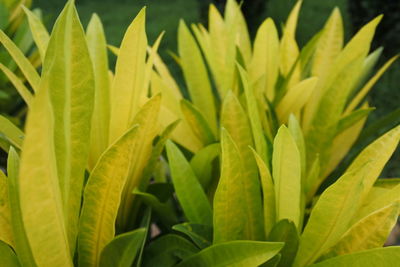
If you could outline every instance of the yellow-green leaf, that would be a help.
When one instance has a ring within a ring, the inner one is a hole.
[[[0,68],[7,77],[9,79],[16,89],[29,108],[30,105],[32,100],[32,95],[30,91],[29,90],[20,79],[19,77],[15,75],[12,71],[2,64],[0,62]]]
[[[240,103],[233,93],[229,91],[226,96],[223,105],[221,115],[221,123],[230,135],[237,146],[243,166],[243,187],[241,193],[243,195],[246,208],[245,213],[241,215],[246,218],[245,237],[250,240],[260,240],[263,236],[262,202],[260,193],[261,189],[260,181],[258,175],[257,165],[250,147],[254,147],[253,137],[250,124],[247,116]]]
[[[142,94],[147,95],[148,88],[144,88],[144,81],[146,61],[147,39],[145,31],[145,8],[143,8],[129,26],[125,34],[120,48],[116,65],[115,75],[112,86],[111,95],[111,111],[110,134],[110,142],[114,141],[119,137],[132,125],[132,121],[139,109]]]
[[[19,157],[16,151],[11,147],[9,151],[7,162],[8,182],[9,201],[10,207],[13,236],[15,244],[14,248],[22,265],[29,267],[35,267],[37,266],[34,259],[26,233],[22,216],[21,208],[20,204],[19,181],[19,172],[20,162]]]
[[[369,249],[377,248],[383,246],[393,228],[397,221],[400,210],[400,202],[396,202],[391,205],[385,207],[370,214],[359,221],[355,224],[343,235],[338,243],[330,249],[327,255],[329,257],[333,257],[339,255],[348,254]]]
[[[12,229],[11,215],[9,195],[8,184],[9,182],[7,176],[0,169],[0,240],[11,246],[11,247],[15,247],[14,245],[14,241]]]
[[[361,204],[363,185],[363,180],[371,168],[368,164],[352,172],[345,174],[336,182],[323,192],[311,213],[310,217],[301,237],[299,249],[293,267],[301,267],[310,265],[331,247],[339,241],[342,236],[349,228],[351,219]]]
[[[24,138],[24,133],[16,126],[9,120],[3,116],[0,115],[0,133],[5,137],[8,142],[14,146],[19,149],[21,149],[23,140]]]
[[[138,126],[134,126],[116,142],[105,151],[94,168],[89,178],[85,188],[83,205],[79,225],[78,247],[79,251],[79,264],[83,266],[98,266],[100,259],[101,252],[106,245],[114,238],[115,232],[115,224],[121,200],[122,192],[130,171],[130,161],[132,158],[132,154],[138,135]]]
[[[178,49],[181,60],[183,73],[186,81],[189,93],[194,104],[198,109],[202,111],[205,117],[214,133],[217,133],[216,129],[217,125],[216,120],[216,112],[213,94],[207,71],[201,53],[195,40],[184,22],[182,20],[179,25],[178,34]]]
[[[42,63],[44,60],[48,44],[50,37],[48,32],[46,28],[38,16],[27,8],[23,6],[22,7],[28,19],[29,24],[32,35],[38,49]]]
[[[275,85],[277,81],[279,72],[279,39],[277,30],[273,21],[271,18],[267,18],[262,24],[259,28],[254,42],[254,49],[252,58],[251,63],[249,67],[249,74],[253,82],[257,81],[262,75],[266,75],[264,83],[261,84],[259,91],[263,91],[267,97],[271,102],[274,98],[275,94]]]
[[[275,188],[276,210],[276,217],[277,221],[284,219],[288,219],[294,222],[297,227],[299,226],[301,211],[301,163],[300,154],[296,143],[289,130],[283,124],[279,129],[274,141],[272,163],[272,172]]]
[[[263,207],[264,223],[264,227],[265,235],[268,236],[276,222],[276,207],[275,194],[275,190],[271,173],[263,159],[258,155],[256,151],[253,150],[253,153],[258,165],[262,188],[263,198]]]
[[[233,240],[239,240],[247,238],[243,233],[247,219],[246,212],[250,207],[246,207],[246,202],[244,192],[244,165],[237,146],[234,141],[226,130],[222,127],[221,134],[222,158],[220,179],[214,196],[213,205],[213,243],[220,243]]]
[[[47,88],[41,88],[34,100],[28,115],[25,131],[26,135],[22,150],[19,179],[19,192],[22,215],[22,219],[27,237],[29,241],[33,256],[38,266],[73,266],[69,247],[62,202],[62,198],[58,181],[57,170],[54,148],[52,115]]]
[[[72,256],[75,248],[78,224],[78,219],[81,206],[82,190],[89,152],[91,124],[95,89],[93,69],[86,41],[85,35],[76,10],[73,1],[69,1],[56,22],[49,42],[43,67],[40,89],[48,91],[50,98],[53,116],[50,120],[54,122],[53,135],[49,138],[54,139],[54,147],[58,180],[61,192],[66,228]]]
[[[95,94],[93,115],[92,119],[91,138],[90,137],[91,143],[88,166],[90,170],[92,169],[101,155],[108,147],[109,141],[110,107],[110,83],[108,73],[108,59],[105,36],[102,24],[98,16],[94,14],[91,19],[88,26],[86,35],[89,51],[93,65],[95,84]]]
[[[25,56],[23,53],[13,42],[1,29],[0,32],[0,41],[12,57],[17,64],[21,71],[24,75],[27,80],[32,87],[34,91],[34,92],[38,92],[39,88],[40,78],[37,72],[31,62]]]
[[[351,254],[339,256],[334,258],[311,265],[310,267],[336,267],[340,266],[363,267],[377,267],[375,266],[384,267],[392,267],[397,266],[400,260],[400,247],[387,247],[385,248],[379,248],[368,250],[363,251]]]

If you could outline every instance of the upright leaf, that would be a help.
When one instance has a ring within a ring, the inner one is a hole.
[[[218,185],[215,194],[213,204],[213,236],[213,243],[220,243],[228,241],[241,239],[245,238],[244,230],[247,218],[246,218],[245,214],[249,207],[246,207],[245,202],[244,189],[244,166],[237,146],[226,130],[222,127],[221,134],[222,157],[221,168],[221,173]]]
[[[110,83],[108,73],[108,59],[105,36],[102,24],[98,16],[93,14],[88,26],[86,36],[90,54],[94,69],[95,87],[95,94],[93,115],[92,119],[91,138],[91,144],[89,160],[89,168],[92,169],[100,156],[107,149],[109,140],[110,114]]]
[[[57,175],[61,193],[67,233],[72,256],[75,249],[78,224],[78,219],[81,207],[82,191],[89,150],[91,123],[93,109],[94,85],[93,69],[83,29],[73,2],[69,1],[57,20],[50,38],[43,67],[40,90],[48,90],[52,108],[54,127],[54,146]]]
[[[204,115],[214,133],[216,133],[216,113],[214,99],[211,86],[203,59],[200,51],[196,43],[194,38],[183,21],[181,21],[178,30],[178,49],[182,64],[182,68],[185,79],[187,83],[188,91],[195,106],[204,113]]]
[[[274,146],[272,162],[272,167],[275,190],[277,221],[284,219],[288,219],[294,222],[297,227],[299,226],[301,211],[300,205],[301,201],[301,163],[300,154],[295,141],[286,126],[281,126],[279,129],[274,141]]]
[[[177,146],[170,141],[166,145],[169,164],[170,164],[171,176],[177,197],[189,222],[207,225],[212,225],[212,210],[205,193],[189,164],[184,156]]]
[[[123,190],[125,184],[129,174],[130,162],[132,155],[138,132],[138,126],[134,126],[108,149],[101,157],[91,173],[84,191],[84,198],[81,216],[80,217],[78,242],[79,256],[79,264],[83,266],[98,266],[103,248],[114,238],[115,232],[115,224]]]
[[[246,208],[245,215],[244,216],[246,223],[244,232],[246,239],[255,240],[259,240],[263,238],[263,224],[262,213],[261,186],[257,171],[257,165],[250,147],[254,147],[253,138],[250,124],[247,116],[241,105],[235,95],[230,91],[226,96],[223,105],[221,115],[221,124],[227,131],[232,138],[233,141],[237,146],[240,161],[242,161],[242,174],[243,188],[241,188],[241,192]]]

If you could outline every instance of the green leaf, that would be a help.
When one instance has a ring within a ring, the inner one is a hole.
[[[181,60],[183,73],[186,81],[189,93],[194,104],[197,108],[203,112],[204,116],[213,132],[215,134],[217,133],[216,110],[211,86],[203,59],[200,51],[193,36],[192,35],[184,22],[180,20],[178,31],[178,47],[179,55]]]
[[[131,267],[137,255],[140,250],[141,245],[146,235],[146,228],[139,228],[139,229],[126,233],[117,236],[109,243],[105,246],[101,254],[99,267],[108,267],[112,266],[119,267]]]
[[[173,225],[173,224],[177,223],[178,220],[176,216],[175,212],[168,203],[162,202],[155,196],[149,193],[141,192],[137,189],[136,188],[133,190],[133,194],[138,195],[143,202],[154,210],[160,218],[162,222],[169,226]]]
[[[246,240],[258,240],[263,239],[264,234],[263,229],[261,189],[260,181],[258,175],[257,165],[250,147],[254,147],[251,126],[246,114],[238,100],[235,96],[232,91],[229,91],[224,100],[221,117],[221,124],[229,134],[236,145],[238,156],[232,156],[239,159],[233,159],[233,161],[240,161],[242,167],[236,167],[241,169],[242,174],[237,179],[242,180],[243,185],[240,189],[240,194],[243,195],[243,203],[246,208],[243,213],[239,212],[245,220],[244,236]]]
[[[12,267],[20,267],[21,265],[18,259],[18,258],[12,249],[12,248],[2,241],[0,239],[0,253],[1,263],[3,266]]]
[[[300,154],[295,141],[288,129],[283,124],[279,129],[274,141],[274,146],[272,162],[273,178],[274,179],[277,217],[277,221],[284,219],[288,219],[294,222],[297,227],[299,226],[301,213],[301,161]]]
[[[276,266],[281,267],[292,266],[295,257],[299,246],[299,236],[298,231],[294,223],[286,219],[280,221],[274,226],[269,235],[268,238],[269,241],[280,242],[284,242],[284,246],[280,252],[281,258],[280,263]]]
[[[208,145],[215,142],[216,138],[213,133],[206,119],[203,117],[202,112],[188,101],[183,98],[180,103],[181,110],[188,124],[191,128],[196,137],[202,142],[204,146]]]
[[[221,174],[217,188],[214,196],[213,207],[213,236],[213,243],[220,243],[233,240],[241,239],[245,236],[243,232],[245,225],[247,219],[245,215],[249,207],[246,207],[244,199],[244,167],[239,152],[238,148],[226,130],[222,127],[221,134],[222,157],[221,170]]]
[[[316,264],[311,265],[310,267],[334,267],[341,266],[364,267],[374,267],[378,266],[383,267],[390,267],[397,266],[400,259],[400,247],[388,247],[384,248],[379,248],[368,250],[363,251],[351,254],[340,256],[320,262]]]
[[[272,177],[270,171],[265,163],[262,158],[258,155],[256,151],[253,150],[253,153],[258,165],[259,172],[262,186],[263,200],[264,229],[265,233],[267,236],[270,232],[276,221],[276,207],[275,194],[275,190]]]
[[[182,267],[219,266],[230,266],[234,267],[245,266],[258,266],[267,261],[277,254],[283,246],[283,243],[273,242],[243,241],[233,241],[224,243],[217,244],[207,248],[196,254],[184,260],[176,266]]]
[[[183,224],[174,225],[172,228],[173,230],[178,231],[186,235],[201,249],[203,249],[210,246],[212,242],[212,227],[205,225],[196,224],[188,223],[181,223]]]
[[[128,177],[132,155],[138,132],[138,126],[134,126],[116,142],[103,154],[94,168],[88,180],[84,193],[84,198],[82,210],[80,218],[78,239],[79,257],[79,264],[83,266],[97,266],[99,263],[101,251],[114,237],[115,233],[115,223],[119,208],[124,185]]]
[[[50,39],[49,34],[46,28],[37,15],[24,6],[22,6],[22,8],[26,14],[32,35],[38,49],[41,59],[42,63],[44,60],[49,40]]]
[[[26,58],[24,54],[2,30],[0,30],[0,43],[2,43],[5,48],[12,57],[17,64],[21,71],[24,75],[27,80],[32,87],[35,93],[36,92],[37,93],[39,89],[40,79],[40,78],[36,70],[29,60]]]
[[[111,142],[120,137],[131,125],[133,119],[139,109],[144,97],[147,97],[148,92],[148,88],[145,88],[145,83],[144,79],[146,66],[146,60],[147,39],[145,31],[145,8],[143,8],[129,26],[123,38],[119,52],[115,70],[115,75],[111,90],[111,105],[110,140]]]
[[[301,127],[298,121],[292,113],[289,117],[288,128],[296,144],[300,154],[301,170],[301,181],[302,191],[304,191],[306,183],[306,152],[306,147],[304,138]]]
[[[93,115],[92,119],[90,156],[88,165],[90,170],[92,169],[103,152],[107,149],[109,144],[110,118],[110,84],[108,72],[108,58],[104,30],[101,22],[98,16],[94,14],[89,22],[86,35],[89,51],[93,65],[95,84],[95,94]]]
[[[21,149],[23,140],[24,138],[24,133],[16,126],[9,120],[5,117],[0,115],[0,134],[5,136],[4,137],[0,136],[1,139],[5,138],[12,145],[19,149]]]
[[[310,217],[301,237],[299,249],[293,267],[307,266],[316,260],[331,247],[339,241],[342,236],[349,228],[351,220],[361,203],[363,187],[363,181],[370,170],[371,166],[367,164],[360,168],[351,172],[346,173],[327,189],[323,192],[311,213]]]
[[[35,259],[34,259],[26,233],[22,216],[20,201],[19,182],[19,173],[18,175],[20,164],[19,157],[16,151],[11,147],[9,152],[7,161],[8,183],[9,200],[10,205],[11,219],[13,235],[15,246],[14,248],[22,265],[29,267],[36,267]]]
[[[360,109],[353,112],[348,115],[344,116],[338,123],[337,129],[336,131],[336,135],[338,135],[347,129],[368,116],[371,111],[375,110],[375,108],[363,108],[365,109]]]
[[[51,120],[54,124],[53,133],[55,157],[57,165],[57,173],[61,194],[67,234],[72,256],[75,249],[76,240],[78,229],[78,223],[81,204],[85,171],[89,154],[91,122],[95,92],[93,69],[83,29],[73,2],[69,1],[56,22],[49,42],[43,67],[40,90],[48,90],[53,114]]]
[[[212,144],[203,148],[196,153],[192,158],[190,162],[191,167],[203,188],[206,190],[209,186],[212,181],[212,164],[215,159],[221,154],[221,148],[219,143],[217,144]]]
[[[149,244],[145,250],[144,259],[144,266],[149,267],[170,267],[175,266],[177,262],[190,256],[198,252],[199,250],[197,247],[186,239],[180,236],[171,234],[166,235],[162,236]]]
[[[384,245],[389,235],[397,221],[400,210],[400,202],[398,201],[390,205],[372,213],[362,219],[355,224],[343,235],[338,243],[330,249],[326,256],[330,258],[339,255],[348,254],[369,249],[381,247]]]
[[[203,190],[190,165],[182,153],[176,145],[169,140],[166,145],[167,153],[170,166],[172,180],[177,197],[186,217],[190,222],[207,225],[212,225],[212,210],[205,193]]]

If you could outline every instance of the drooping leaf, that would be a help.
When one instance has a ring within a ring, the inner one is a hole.
[[[98,266],[102,249],[114,238],[115,232],[115,225],[124,185],[128,177],[130,168],[130,162],[137,137],[138,131],[138,126],[134,126],[108,149],[101,157],[91,173],[84,191],[84,198],[82,210],[80,218],[78,239],[79,259],[79,264],[86,266]]]
[[[177,267],[183,267],[188,266],[192,267],[209,266],[230,266],[234,267],[245,266],[258,266],[267,261],[278,253],[283,246],[283,243],[275,242],[244,241],[243,241],[233,241],[214,245],[213,245],[190,257],[178,264]]]
[[[171,175],[176,194],[180,204],[189,222],[207,225],[212,225],[212,212],[210,204],[202,187],[195,175],[190,165],[178,147],[170,141],[168,141],[166,146],[169,163],[170,165]]]
[[[111,242],[106,245],[102,251],[100,259],[99,267],[108,267],[112,266],[119,267],[131,267],[137,255],[140,250],[141,245],[145,237],[146,232],[146,228],[139,228],[139,229],[126,233],[116,236]]]

